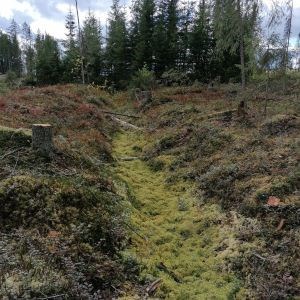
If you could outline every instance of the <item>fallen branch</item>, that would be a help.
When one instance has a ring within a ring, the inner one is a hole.
[[[23,148],[18,148],[16,149],[15,149],[6,153],[0,157],[0,161],[1,160],[10,155],[15,153],[16,152],[17,152]]]
[[[36,298],[40,300],[52,299],[61,298],[67,295],[65,294],[58,294],[60,295],[48,296],[41,298]]]
[[[141,238],[146,241],[148,241],[146,237],[143,236],[135,230],[135,228],[129,224],[125,222],[124,225],[128,227],[128,229],[129,229]]]
[[[266,258],[265,258],[258,254],[254,252],[253,251],[253,255],[258,258],[264,261],[268,259]]]
[[[121,157],[123,158],[119,158],[119,160],[124,161],[130,161],[142,159],[142,157]]]
[[[156,280],[149,285],[146,289],[147,294],[150,295],[154,294],[154,293],[160,285],[162,281],[162,278],[161,280],[160,278]]]
[[[139,130],[139,131],[143,130],[143,129],[132,124],[127,122],[115,117],[111,117],[112,120],[118,123],[124,128],[128,129]]]
[[[157,266],[158,269],[165,272],[166,273],[171,277],[178,283],[182,283],[182,280],[172,271],[167,268],[163,262],[160,262]]]
[[[135,115],[131,115],[119,113],[109,111],[101,110],[102,113],[114,115],[128,117],[132,118],[136,118],[137,119],[141,117]]]
[[[206,118],[209,119],[210,119],[221,116],[228,114],[237,112],[237,109],[233,109],[231,110],[223,111],[214,113],[214,114],[207,115]]]

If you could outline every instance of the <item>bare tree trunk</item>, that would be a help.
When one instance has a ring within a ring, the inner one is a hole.
[[[243,13],[241,7],[241,0],[238,0],[237,2],[237,6],[239,17],[239,30],[240,32],[239,37],[240,55],[241,73],[241,77],[242,89],[245,90],[246,84],[245,64],[244,42],[244,30],[243,17]]]
[[[289,13],[290,13],[288,17],[285,30],[286,42],[284,57],[284,79],[283,88],[284,92],[286,92],[287,84],[287,73],[289,58],[289,49],[290,41],[291,29],[293,13],[293,0],[289,0],[288,3]]]
[[[80,25],[78,9],[78,5],[77,0],[75,0],[76,9],[77,15],[77,19],[79,35],[80,50],[81,60],[81,67],[82,79],[82,83],[85,84],[84,66],[83,59],[83,41],[81,29]]]

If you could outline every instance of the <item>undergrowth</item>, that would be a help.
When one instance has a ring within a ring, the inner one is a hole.
[[[2,105],[0,111],[0,256],[0,299],[35,299],[39,298],[78,299],[109,299],[121,295],[133,284],[138,270],[124,258],[121,253],[128,243],[127,225],[130,209],[123,196],[119,196],[115,183],[115,175],[108,169],[113,160],[111,152],[111,135],[116,131],[116,127],[101,111],[110,105],[106,94],[88,87],[67,85],[13,91],[0,98]],[[53,125],[55,150],[53,157],[43,158],[31,149],[31,125],[35,123],[49,123]]]
[[[215,205],[224,217],[223,221],[230,229],[224,225],[226,238],[216,248],[226,261],[227,270],[233,272],[240,281],[238,292],[234,294],[237,299],[293,299],[300,293],[299,280],[299,259],[297,253],[299,238],[299,194],[300,182],[298,161],[300,120],[299,115],[299,89],[295,86],[288,95],[279,94],[275,92],[267,95],[250,87],[246,94],[248,107],[246,116],[240,117],[234,109],[238,106],[238,100],[241,95],[238,87],[228,85],[214,91],[209,91],[204,87],[196,90],[192,87],[168,88],[156,91],[153,105],[149,104],[143,112],[146,116],[139,123],[151,131],[146,135],[147,143],[143,148],[143,154],[150,162],[164,160],[164,183],[174,187],[181,185],[193,186],[197,204],[205,209]],[[183,199],[177,201],[177,206],[184,212],[187,208]],[[168,102],[160,103],[160,99],[172,99]],[[199,218],[207,218],[200,210]],[[188,238],[190,233],[184,231],[183,236]],[[272,198],[279,203],[272,206]],[[219,226],[217,230],[223,231]]]

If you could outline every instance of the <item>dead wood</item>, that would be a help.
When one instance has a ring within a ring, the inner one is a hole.
[[[136,118],[136,119],[140,118],[139,116],[126,114],[113,112],[109,111],[101,110],[101,112],[105,114],[109,114],[114,115],[127,117],[132,118]]]
[[[153,295],[154,293],[160,285],[162,281],[163,280],[159,278],[159,279],[156,280],[149,285],[146,289],[147,294],[149,295]]]
[[[119,158],[119,160],[124,161],[130,161],[142,159],[142,157],[121,157],[123,158]]]
[[[139,131],[143,130],[143,129],[132,124],[127,122],[115,117],[111,116],[111,119],[117,123],[122,127],[126,129],[138,130]]]

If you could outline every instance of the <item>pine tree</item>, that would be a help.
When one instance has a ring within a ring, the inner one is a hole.
[[[103,58],[101,43],[101,28],[100,24],[97,20],[92,12],[89,13],[84,22],[83,31],[83,50],[85,66],[85,70],[87,77],[87,82],[99,82],[101,73],[102,63],[102,56]]]
[[[109,21],[106,52],[106,58],[108,73],[108,77],[111,82],[121,88],[126,86],[127,81],[129,76],[129,51],[128,47],[129,43],[128,38],[128,34],[126,26],[125,14],[119,3],[119,0],[114,0],[111,9],[109,16]]]

